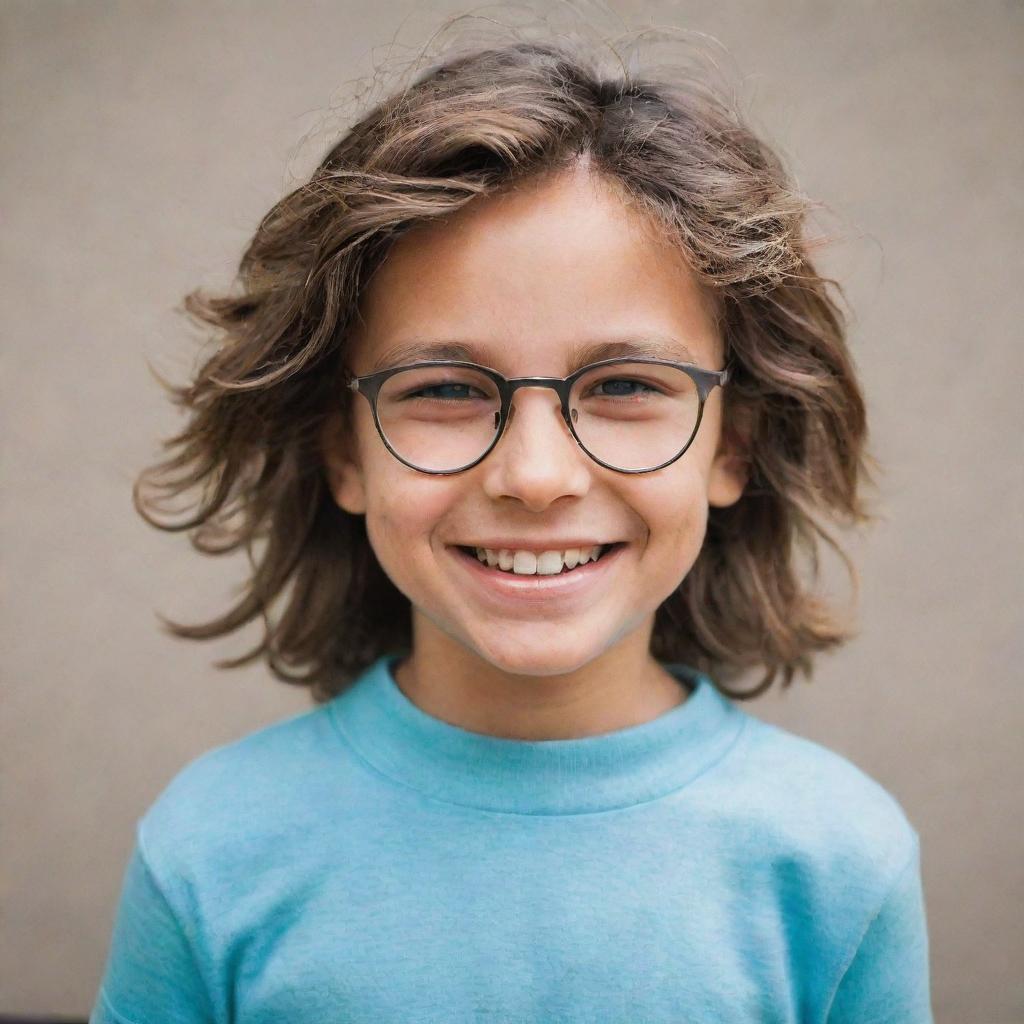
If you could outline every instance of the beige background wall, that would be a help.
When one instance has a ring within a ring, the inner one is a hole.
[[[2,723],[0,727],[0,1012],[86,1014],[98,983],[135,820],[183,763],[204,750],[307,706],[305,695],[274,683],[262,668],[221,674],[209,662],[246,649],[255,632],[221,645],[187,645],[162,635],[153,611],[198,621],[224,605],[244,566],[199,558],[182,537],[157,534],[133,515],[131,479],[180,421],[147,371],[145,359],[180,380],[193,364],[194,336],[172,308],[195,284],[224,285],[258,217],[318,158],[326,139],[302,142],[347,80],[368,73],[396,32],[408,56],[440,22],[441,5],[379,2],[4,2],[0,6],[2,249]],[[921,834],[938,1024],[1003,1024],[1024,1020],[1024,856],[1020,742],[1024,722],[1022,626],[1022,238],[1024,7],[1021,2],[651,2],[615,4],[631,26],[654,22],[710,33],[733,55],[751,116],[780,146],[807,192],[831,204],[850,235],[824,262],[845,284],[857,316],[851,337],[868,395],[875,449],[887,468],[880,495],[888,520],[854,547],[863,575],[860,637],[818,668],[816,680],[746,707],[843,753],[894,793]]]

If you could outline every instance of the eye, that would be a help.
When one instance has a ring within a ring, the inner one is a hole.
[[[620,397],[627,398],[646,393],[654,393],[658,390],[640,381],[623,377],[610,378],[595,384],[592,394],[597,394],[601,397]],[[598,391],[599,388],[608,388],[605,392]],[[641,392],[635,389],[643,389]]]
[[[482,400],[490,400],[497,397],[497,388],[487,376],[477,371],[465,367],[442,368],[421,366],[404,369],[387,379],[380,393],[380,399],[387,403],[423,405],[467,405]]]
[[[416,389],[403,396],[405,398],[415,398],[419,397],[446,400],[457,400],[478,397],[486,397],[480,391],[469,384],[457,382],[444,382]],[[444,391],[448,391],[448,394],[440,394]]]

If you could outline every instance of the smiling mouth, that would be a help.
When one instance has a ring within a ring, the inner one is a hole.
[[[601,560],[609,553],[625,546],[625,542],[616,542],[600,546],[597,557],[569,566],[563,563],[557,572],[539,572],[534,559],[534,568],[529,562],[517,572],[515,568],[515,563],[506,557],[502,563],[491,564],[486,557],[480,557],[484,550],[462,545],[455,545],[456,549],[468,558],[480,563],[481,568],[489,569],[502,575],[524,578],[567,575]]]

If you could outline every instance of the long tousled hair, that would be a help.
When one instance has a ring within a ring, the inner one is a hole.
[[[780,673],[785,688],[797,670],[811,676],[811,655],[846,643],[854,630],[814,589],[822,541],[841,558],[857,591],[858,573],[830,527],[871,521],[859,494],[873,459],[865,452],[866,408],[847,346],[845,319],[830,291],[843,289],[814,270],[804,226],[815,205],[798,191],[777,155],[745,125],[734,105],[696,78],[638,80],[627,71],[603,77],[591,57],[561,42],[515,40],[450,55],[360,117],[329,150],[310,177],[266,212],[241,258],[234,293],[211,295],[198,288],[184,299],[184,310],[219,342],[185,387],[160,381],[189,416],[186,429],[162,443],[167,455],[141,473],[133,486],[134,507],[154,527],[188,532],[193,546],[205,555],[244,550],[252,570],[235,605],[210,622],[188,625],[160,617],[170,634],[189,639],[218,638],[261,618],[263,639],[244,655],[215,663],[225,669],[264,658],[278,680],[309,687],[315,702],[331,699],[382,653],[410,648],[410,604],[385,575],[368,542],[364,518],[341,511],[329,491],[318,439],[327,414],[353,396],[339,394],[340,367],[363,285],[402,232],[535,176],[556,173],[582,159],[619,188],[679,246],[714,304],[733,376],[723,395],[723,429],[741,429],[750,477],[738,503],[710,510],[704,545],[691,571],[657,611],[650,650],[661,661],[687,663],[711,676],[727,695],[745,700],[765,692]],[[184,521],[163,518],[162,502],[200,490]],[[764,670],[755,688],[741,691],[725,685],[750,667]],[[800,556],[810,559],[811,579],[802,579]]]

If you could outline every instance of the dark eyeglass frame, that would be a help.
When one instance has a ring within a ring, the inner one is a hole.
[[[512,412],[512,396],[521,387],[543,387],[553,389],[559,397],[562,417],[575,441],[588,457],[603,467],[624,474],[642,474],[656,471],[673,463],[685,453],[697,435],[708,395],[717,386],[724,387],[731,375],[731,363],[719,371],[705,369],[694,364],[646,357],[617,357],[591,363],[581,367],[565,378],[551,377],[507,378],[496,370],[473,362],[454,360],[427,360],[391,367],[358,377],[345,373],[345,389],[360,393],[369,402],[377,431],[387,450],[400,462],[414,470],[432,475],[451,475],[471,469],[485,459],[501,439]],[[637,470],[622,469],[604,462],[589,451],[575,431],[569,406],[571,391],[575,381],[594,369],[606,366],[637,363],[668,366],[685,372],[695,383],[699,398],[698,416],[691,436],[675,456],[655,467]],[[407,461],[390,444],[381,426],[377,411],[377,400],[380,389],[389,378],[406,369],[447,366],[473,369],[488,377],[497,387],[501,401],[494,438],[482,454],[472,462],[452,470],[428,470]]]

